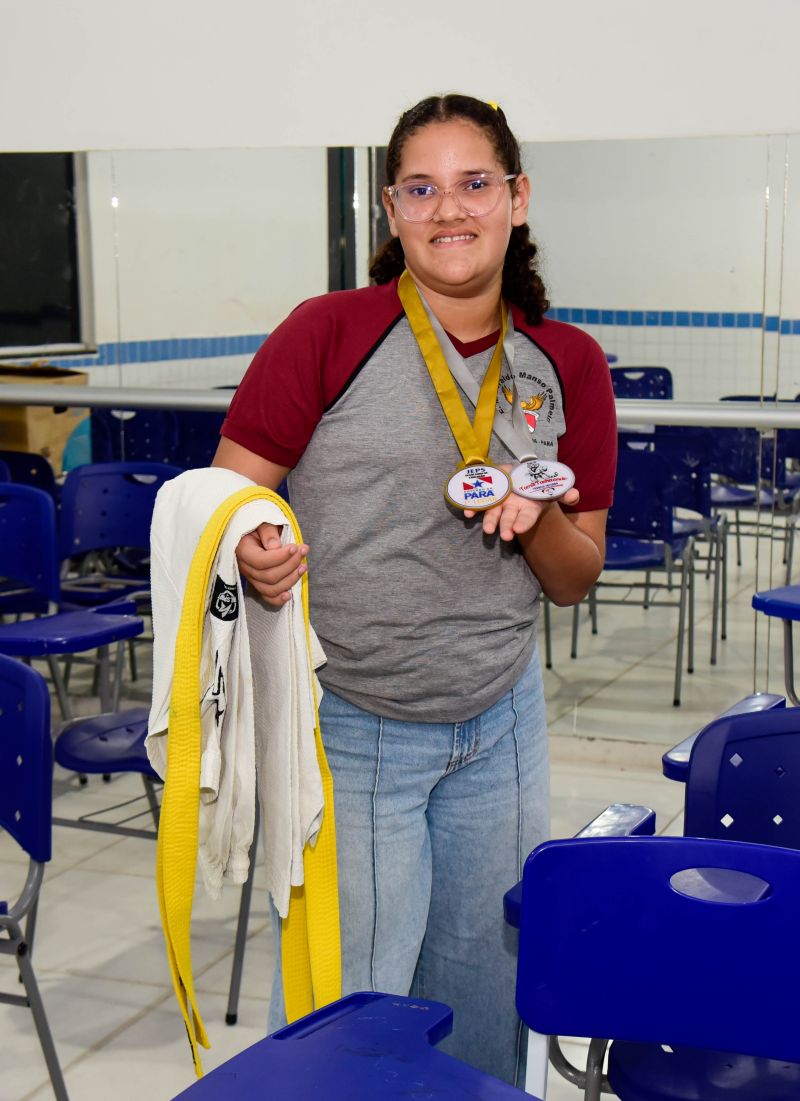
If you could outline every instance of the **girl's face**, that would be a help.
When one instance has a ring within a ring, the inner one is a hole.
[[[409,272],[420,287],[451,297],[469,297],[496,288],[499,297],[505,255],[512,227],[525,224],[531,187],[527,176],[521,175],[503,187],[499,203],[491,213],[478,217],[465,213],[451,194],[445,194],[431,221],[413,222],[406,220],[385,192],[383,199],[392,235],[400,238]],[[412,134],[405,143],[395,184],[432,183],[441,189],[448,189],[479,172],[503,176],[507,170],[498,161],[492,144],[481,128],[466,119],[431,123]]]

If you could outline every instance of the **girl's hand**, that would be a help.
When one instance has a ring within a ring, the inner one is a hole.
[[[310,548],[306,545],[281,545],[279,529],[274,525],[263,523],[253,532],[243,537],[237,546],[236,555],[240,571],[247,581],[255,588],[268,604],[280,607],[289,601],[291,589],[307,570],[307,564],[302,560]]]
[[[501,540],[508,541],[533,529],[544,512],[560,502],[569,505],[576,505],[580,498],[579,491],[574,487],[556,501],[535,501],[520,496],[513,492],[500,504],[483,512],[483,533],[492,536],[498,529]],[[464,510],[465,518],[470,519],[476,515],[476,510]],[[508,474],[512,468],[509,464],[504,464],[500,467]]]

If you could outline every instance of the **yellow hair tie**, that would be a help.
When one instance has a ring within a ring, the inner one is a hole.
[[[499,106],[497,102],[491,101],[487,101],[488,105],[496,111],[497,111]]]

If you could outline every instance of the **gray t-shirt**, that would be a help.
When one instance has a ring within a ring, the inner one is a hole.
[[[311,552],[309,559],[314,625],[329,658],[319,677],[324,685],[366,710],[402,720],[455,721],[468,719],[492,705],[516,682],[533,654],[540,587],[515,542],[509,546],[483,535],[480,516],[468,522],[444,501],[443,486],[460,462],[460,455],[408,323],[402,318],[333,407],[323,417],[289,481],[290,499]],[[491,357],[491,349],[465,360],[476,379],[482,379]],[[492,460],[510,463],[514,458],[495,437]],[[475,410],[464,398],[471,419]]]
[[[481,516],[469,521],[445,502],[442,489],[462,459],[393,285],[328,295],[304,304],[266,340],[240,386],[222,433],[271,461],[293,468],[289,479],[290,499],[309,547],[309,590],[312,621],[329,660],[319,672],[322,685],[372,713],[402,720],[453,722],[470,718],[490,707],[514,685],[533,655],[541,589],[518,546],[483,536]],[[578,329],[549,320],[529,329],[516,311],[514,377],[534,442],[543,456],[562,459],[574,468],[586,509],[610,504],[616,436],[608,365],[596,343]],[[477,380],[482,380],[493,351],[483,341],[467,347],[466,365]],[[510,411],[506,368],[498,392],[498,416]],[[489,459],[497,463],[515,459],[494,435]],[[473,406],[463,399],[472,420]]]

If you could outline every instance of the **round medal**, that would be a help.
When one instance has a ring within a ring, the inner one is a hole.
[[[502,502],[510,493],[511,485],[508,475],[501,469],[489,465],[473,463],[459,469],[446,483],[444,493],[446,500],[458,509],[481,511],[486,510]]]
[[[511,480],[513,491],[524,498],[535,500],[549,500],[559,498],[575,485],[575,477],[573,471],[563,463],[536,459],[529,459],[522,462],[511,471]]]

